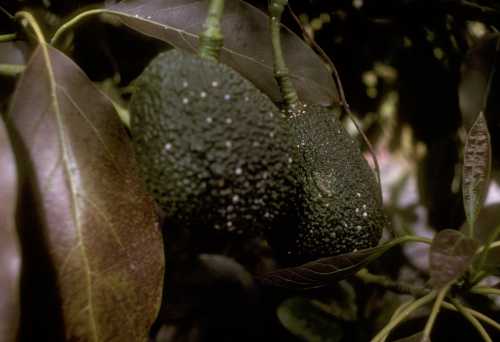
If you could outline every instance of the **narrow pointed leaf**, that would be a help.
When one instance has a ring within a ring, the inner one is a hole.
[[[431,283],[437,290],[461,277],[466,272],[473,261],[476,252],[479,246],[479,242],[466,236],[460,232],[455,230],[447,229],[436,234],[430,249],[430,271]]]
[[[19,324],[20,312],[19,283],[21,272],[21,253],[16,228],[15,217],[15,213],[17,201],[17,185],[16,164],[12,148],[2,116],[0,114],[0,230],[0,341],[10,342],[16,341],[17,328]]]
[[[22,217],[23,232],[21,239],[31,257],[25,264],[30,268],[21,294],[27,298],[24,303],[21,327],[28,340],[46,340],[47,328],[36,324],[44,319],[51,324],[58,320],[66,341],[146,341],[150,327],[156,316],[161,297],[164,265],[162,240],[154,212],[153,202],[144,191],[137,172],[129,140],[111,104],[74,63],[62,53],[47,45],[39,45],[34,52],[18,84],[11,103],[9,117],[24,171],[22,199],[32,206]],[[59,311],[57,316],[33,317],[34,305],[43,299],[38,289],[45,275],[50,276],[54,285],[46,288],[58,292],[54,302],[60,305],[41,309]],[[43,263],[52,273],[37,272]]]
[[[262,275],[258,278],[263,284],[282,287],[293,289],[302,290],[324,287],[338,281],[346,278],[352,275],[388,250],[393,245],[388,244],[377,247],[320,259],[303,264],[299,266],[280,269]]]
[[[275,101],[279,101],[281,97],[278,86],[274,79],[273,68],[273,59],[267,14],[240,0],[226,0],[221,26],[224,36],[224,47],[221,53],[221,61],[229,65],[248,79]],[[177,0],[135,0],[108,5],[109,12],[117,15],[124,24],[139,32],[164,41],[178,48],[196,53],[199,34],[203,28],[207,13],[208,0],[181,1]],[[286,61],[300,98],[304,101],[326,105],[338,103],[339,99],[335,83],[328,68],[309,46],[287,28],[282,33],[282,44]]]
[[[486,197],[489,183],[491,166],[491,150],[490,137],[486,121],[482,112],[478,116],[471,129],[469,130],[464,151],[464,159],[462,180],[464,207],[469,226],[473,227]]]

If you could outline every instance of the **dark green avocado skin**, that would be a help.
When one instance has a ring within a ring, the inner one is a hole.
[[[383,229],[387,222],[383,212],[379,187],[374,174],[361,152],[357,143],[349,135],[337,118],[334,112],[319,106],[300,104],[286,112],[290,127],[295,137],[294,148],[297,155],[296,176],[301,190],[298,194],[294,213],[297,224],[284,227],[279,227],[271,232],[270,237],[271,245],[279,257],[292,263],[300,263],[324,257],[347,253],[377,245]]]
[[[257,234],[280,222],[290,211],[290,194],[295,192],[294,181],[290,171],[293,167],[291,137],[282,114],[269,99],[235,71],[225,65],[174,50],[157,55],[135,83],[137,90],[130,101],[131,131],[137,158],[148,189],[165,213],[167,223],[187,227],[208,227],[243,234]]]

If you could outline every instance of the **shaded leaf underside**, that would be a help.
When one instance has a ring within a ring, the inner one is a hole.
[[[221,26],[224,36],[224,46],[221,52],[221,61],[235,69],[276,102],[281,100],[279,88],[274,78],[273,67],[273,56],[267,15],[244,1],[236,0],[226,0]],[[117,15],[124,24],[141,33],[164,41],[178,48],[196,53],[198,45],[198,35],[202,30],[206,17],[208,0],[185,1],[171,0],[157,0],[153,1],[137,0],[113,4],[107,6],[111,14]],[[335,83],[328,68],[309,46],[287,28],[282,30],[282,42],[283,50],[292,80],[302,101],[326,105],[340,102]]]
[[[324,287],[343,279],[355,273],[363,267],[389,249],[392,246],[387,244],[377,247],[340,255],[318,259],[298,266],[280,269],[260,276],[259,279],[262,283],[269,285],[301,290]]]

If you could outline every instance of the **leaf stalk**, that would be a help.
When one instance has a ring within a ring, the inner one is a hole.
[[[51,45],[56,46],[58,43],[60,39],[66,31],[72,28],[83,19],[94,15],[103,13],[111,11],[104,9],[92,9],[94,10],[89,10],[81,13],[77,15],[59,27],[52,37],[50,41]]]
[[[496,329],[500,331],[500,324],[491,318],[486,315],[482,313],[467,307],[463,306],[463,309],[469,313],[474,317],[483,322],[488,324]],[[444,307],[443,308],[454,311],[458,311],[458,309],[452,304],[448,302],[444,301],[442,305]]]
[[[297,92],[291,81],[288,69],[285,62],[281,45],[281,37],[280,33],[281,27],[281,19],[284,8],[287,4],[289,0],[269,0],[269,4],[268,8],[270,16],[270,21],[269,23],[270,27],[274,61],[274,72],[275,78],[280,88],[283,99],[286,107],[293,107],[299,103]]]
[[[24,65],[16,64],[0,64],[0,75],[8,77],[15,77],[21,73],[25,70],[25,66]]]
[[[17,38],[17,34],[16,33],[12,33],[10,34],[4,34],[0,35],[0,42],[7,42],[15,40]]]
[[[31,27],[37,39],[40,44],[46,44],[46,40],[40,27],[36,21],[32,14],[26,11],[21,11],[17,13],[16,12],[15,18],[18,19],[23,27]]]
[[[500,296],[500,289],[493,288],[489,287],[477,286],[478,287],[474,287],[469,291],[472,293],[483,295],[493,295]]]
[[[425,326],[423,334],[422,341],[430,341],[430,337],[432,329],[445,297],[449,289],[451,284],[448,284],[438,291],[438,293],[432,309],[431,313]]]

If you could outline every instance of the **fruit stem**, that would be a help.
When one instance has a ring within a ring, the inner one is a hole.
[[[223,35],[220,26],[220,22],[223,14],[224,6],[224,0],[211,0],[209,4],[208,13],[204,26],[205,30],[200,35],[200,43],[198,52],[200,57],[213,60],[218,60],[223,43]]]
[[[284,8],[287,4],[289,0],[269,0],[268,8],[270,16],[270,27],[274,61],[274,74],[279,86],[286,106],[291,107],[295,106],[298,102],[298,98],[296,90],[291,81],[288,69],[287,69],[282,50],[280,33],[281,25],[281,19]]]

